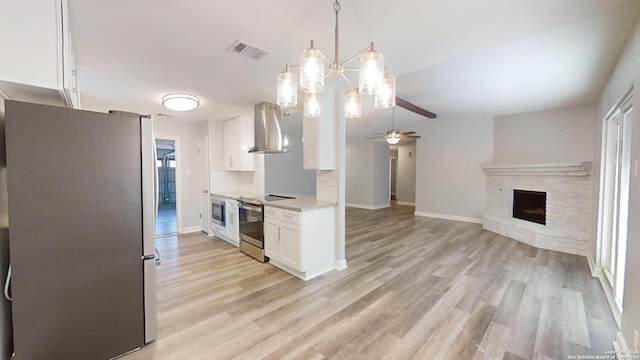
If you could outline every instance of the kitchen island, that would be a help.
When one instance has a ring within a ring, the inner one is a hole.
[[[262,261],[268,261],[273,265],[304,280],[308,280],[334,269],[335,225],[335,210],[336,204],[317,200],[313,197],[291,194],[255,194],[239,192],[214,193],[214,196],[223,197],[233,201],[246,201],[253,204],[260,203],[263,207],[261,223],[263,232],[259,236],[255,236],[255,223],[250,226],[246,226],[250,231],[243,235],[243,224],[248,223],[252,216],[256,222],[255,214],[243,214],[241,205],[239,217],[240,230],[241,238],[249,242],[240,241],[240,247],[251,250],[244,252]],[[254,251],[260,251],[257,256],[252,255]]]

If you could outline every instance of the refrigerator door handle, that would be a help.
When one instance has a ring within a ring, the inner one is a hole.
[[[151,255],[143,255],[142,258],[143,262],[145,260],[147,260],[155,259],[155,254]]]

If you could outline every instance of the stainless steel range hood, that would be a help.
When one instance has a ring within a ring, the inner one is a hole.
[[[255,106],[255,147],[249,150],[250,153],[255,153],[272,154],[285,152],[282,142],[283,141],[281,128],[280,126],[281,110],[279,106],[275,104],[265,102]]]

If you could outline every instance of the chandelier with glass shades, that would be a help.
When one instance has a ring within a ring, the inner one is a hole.
[[[395,84],[395,77],[387,74],[382,54],[374,50],[373,43],[368,47],[341,64],[339,57],[339,31],[338,20],[340,8],[340,2],[336,0],[333,5],[335,13],[335,44],[334,61],[330,60],[321,50],[314,46],[315,41],[311,40],[311,46],[300,54],[300,66],[292,66],[286,65],[285,70],[277,76],[277,104],[283,108],[298,106],[298,78],[289,68],[299,68],[299,85],[304,94],[304,117],[319,117],[321,113],[321,104],[318,94],[323,91],[325,78],[332,74],[339,75],[351,85],[351,89],[346,93],[344,110],[346,118],[361,118],[361,95],[375,95],[375,107],[379,109],[389,108],[395,106],[396,93]],[[358,87],[345,75],[345,71],[359,71]],[[348,67],[346,66],[359,58],[359,68]],[[325,68],[325,60],[331,64]]]

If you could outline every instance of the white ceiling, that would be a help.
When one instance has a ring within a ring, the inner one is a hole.
[[[640,0],[448,0],[399,0],[393,1],[343,0],[340,15],[340,44],[341,60],[347,59],[374,41],[376,49],[383,53],[390,72],[397,75],[397,95],[442,116],[505,114],[591,103],[596,101],[640,15]],[[102,111],[115,108],[143,113],[173,114],[176,121],[226,120],[264,101],[275,102],[276,75],[283,70],[286,63],[297,64],[300,51],[308,47],[311,39],[332,58],[334,17],[333,0],[247,0],[241,1],[193,0],[172,1],[164,0],[69,0],[70,22],[75,44],[83,106],[88,109]],[[348,133],[382,131],[390,126],[390,110],[375,111],[369,98],[363,97],[365,117],[348,126]],[[171,92],[188,92],[201,98],[201,106],[192,112],[176,113],[161,107],[160,97]],[[238,38],[271,51],[258,62],[225,51]],[[396,127],[406,132],[414,122],[428,120],[400,109],[396,113]]]

